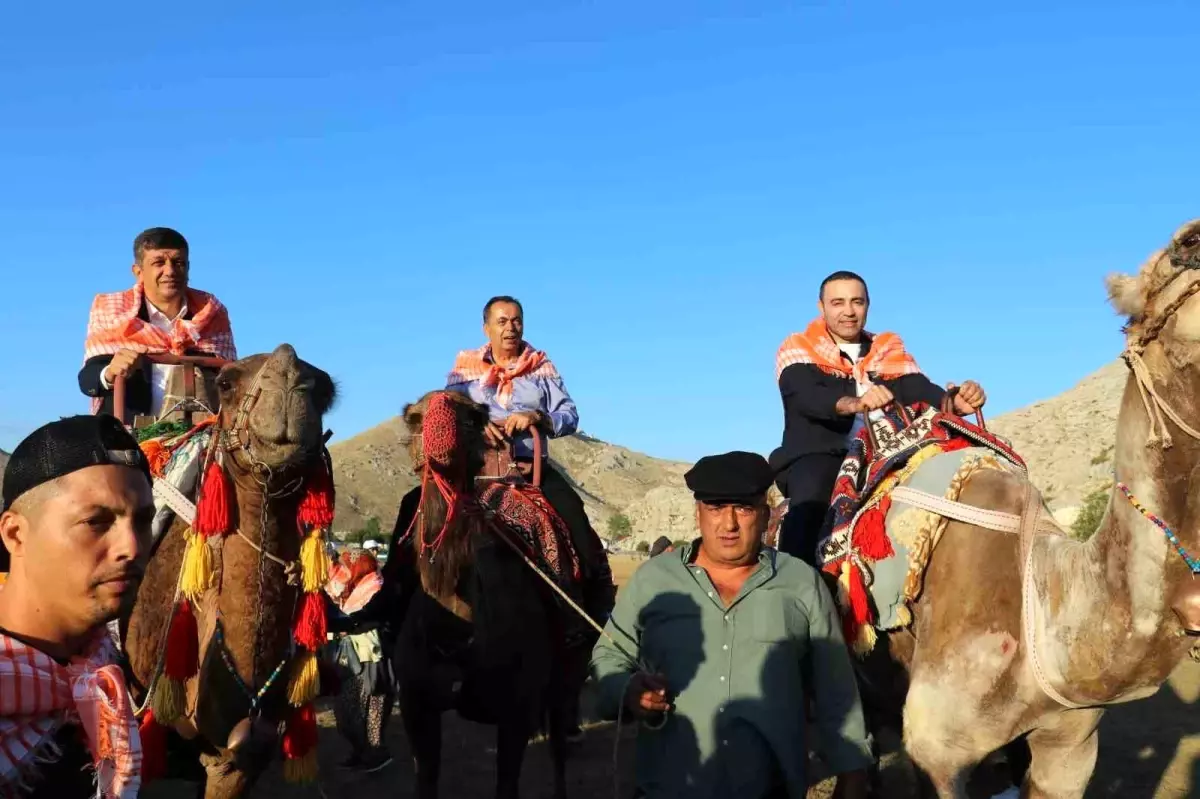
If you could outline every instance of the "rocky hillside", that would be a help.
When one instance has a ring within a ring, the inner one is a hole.
[[[0,449],[0,476],[2,476],[5,468],[9,459],[9,454]]]
[[[1029,464],[1031,474],[1061,519],[1068,522],[1074,509],[1089,492],[1110,480],[1115,419],[1126,374],[1124,364],[1114,361],[1063,394],[990,420],[988,425],[1011,440]],[[662,534],[678,540],[694,532],[692,499],[682,479],[689,465],[658,459],[580,434],[551,442],[551,455],[556,465],[574,482],[597,529],[604,535],[609,517],[619,512],[629,516],[637,540],[652,540]],[[331,447],[339,487],[336,525],[339,530],[358,529],[371,516],[377,517],[384,531],[390,531],[401,496],[417,483],[404,447],[405,435],[400,418],[396,418]]]

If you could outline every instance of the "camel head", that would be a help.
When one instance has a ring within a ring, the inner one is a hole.
[[[324,443],[323,417],[332,407],[336,394],[334,382],[328,374],[300,359],[291,345],[282,344],[269,354],[257,354],[228,365],[221,370],[215,381],[221,405],[219,424],[232,456],[230,466],[233,476],[257,470],[271,476],[280,476],[304,467],[320,452]]]
[[[1163,362],[1157,363],[1159,356],[1150,345],[1146,349],[1146,359],[1156,373],[1179,369],[1194,372],[1200,371],[1200,289],[1192,287],[1200,280],[1200,218],[1185,224],[1177,230],[1166,246],[1151,255],[1135,275],[1116,274],[1108,276],[1107,287],[1111,303],[1116,310],[1127,317],[1126,329],[1131,344],[1147,338],[1161,342]]]
[[[456,392],[436,389],[404,407],[403,420],[409,435],[409,452],[414,469],[421,470],[427,463],[427,449],[431,468],[457,481],[471,478],[482,470],[484,463],[483,453],[486,446],[483,432],[489,420],[487,408]],[[431,426],[426,432],[426,420]]]

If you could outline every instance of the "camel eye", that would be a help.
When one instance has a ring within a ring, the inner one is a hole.
[[[228,376],[223,376],[217,379],[217,386],[220,391],[226,393],[233,390],[233,382]]]
[[[1181,242],[1182,246],[1190,248],[1200,245],[1200,232],[1196,232],[1188,236]]]

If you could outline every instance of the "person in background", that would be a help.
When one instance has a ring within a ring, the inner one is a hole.
[[[133,244],[135,285],[126,291],[96,295],[90,312],[85,345],[85,361],[77,376],[80,391],[91,399],[92,412],[113,413],[113,387],[117,377],[126,377],[126,421],[137,415],[157,416],[162,409],[172,367],[146,363],[141,356],[147,353],[171,353],[179,355],[206,355],[236,361],[236,348],[227,310],[215,296],[189,287],[190,267],[188,242],[178,231],[161,227],[147,229],[136,237]]]
[[[835,797],[866,797],[866,769],[874,762],[850,655],[842,637],[840,618],[821,576],[805,563],[761,544],[769,513],[766,497],[773,475],[764,457],[745,451],[702,457],[684,477],[696,500],[696,522],[701,538],[673,552],[652,558],[638,568],[620,594],[603,636],[595,644],[592,661],[601,716],[641,718],[636,755],[637,796],[646,799],[726,799],[804,799],[808,789],[805,693],[812,690],[817,746],[838,783]]]
[[[838,473],[864,415],[883,408],[895,399],[907,407],[920,401],[939,408],[947,392],[924,376],[895,333],[872,334],[865,330],[870,302],[865,280],[853,272],[838,271],[825,278],[818,291],[819,316],[802,332],[790,335],[781,345],[776,355],[776,375],[786,417],[781,446],[771,454],[771,464],[777,474],[777,486],[788,500],[788,511],[781,524],[778,536],[778,548],[815,566],[817,545]],[[956,389],[953,410],[961,416],[972,414],[984,405],[987,396],[978,384],[969,380]]]
[[[383,741],[390,718],[394,695],[388,659],[384,653],[384,637],[381,632],[386,615],[386,600],[380,590],[383,584],[377,560],[369,551],[364,550],[355,555],[346,552],[331,574],[326,591],[336,609],[329,614],[329,629],[335,636],[332,659],[340,669],[341,687],[335,707],[336,727],[351,745],[351,755],[339,765],[343,768],[373,773],[390,765],[393,759]]]
[[[674,551],[675,547],[669,538],[665,536],[660,536],[653,544],[649,551],[649,557],[653,558],[658,555]]]
[[[0,795],[61,799],[102,795],[111,799],[133,799],[139,792],[142,755],[140,737],[116,650],[106,625],[131,609],[148,560],[154,511],[149,466],[133,437],[110,415],[80,415],[55,421],[36,430],[17,445],[4,472],[0,513],[0,568],[10,573],[0,593]]]

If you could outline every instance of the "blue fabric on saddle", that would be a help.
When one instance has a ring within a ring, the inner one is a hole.
[[[820,570],[837,579],[837,599],[843,615],[844,636],[859,654],[872,649],[876,630],[907,626],[912,619],[907,606],[919,593],[924,568],[946,522],[945,518],[892,499],[891,492],[896,485],[905,485],[954,500],[971,474],[982,468],[1011,469],[1024,473],[1025,464],[1008,442],[960,417],[943,413],[921,402],[905,409],[890,408],[872,418],[870,432],[864,427],[851,443],[836,482],[826,520],[828,535],[819,542],[817,558]]]

